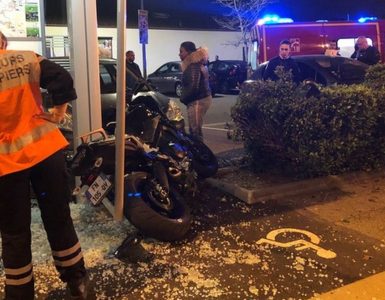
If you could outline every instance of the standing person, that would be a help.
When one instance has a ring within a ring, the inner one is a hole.
[[[138,65],[134,62],[135,60],[135,54],[132,50],[128,50],[126,53],[126,67],[131,71],[139,78],[143,78],[141,71]]]
[[[130,100],[132,96],[132,92],[135,88],[139,80],[142,80],[143,78],[141,71],[138,65],[134,62],[135,60],[135,53],[131,50],[130,50],[126,52],[126,100],[128,101]]]
[[[356,44],[356,48],[354,52],[351,56],[351,58],[355,59],[364,63],[371,65],[377,64],[380,60],[380,54],[378,50],[373,46],[369,46],[367,39],[365,36],[361,36],[357,38]]]
[[[72,222],[69,205],[71,197],[62,149],[69,144],[56,125],[63,120],[68,101],[76,99],[76,94],[70,74],[60,66],[30,51],[14,51],[0,48],[0,75],[0,230],[2,241],[2,257],[5,275],[5,300],[25,300],[34,299],[34,283],[31,248],[31,216],[30,183],[35,192],[56,268],[62,281],[66,282],[69,299],[86,299],[87,295],[88,278],[79,241]],[[54,107],[50,112],[43,112],[40,87],[46,88],[52,96]]]
[[[275,73],[275,71],[278,66],[282,66],[286,72],[287,71],[291,70],[293,77],[293,81],[297,83],[300,81],[300,72],[299,68],[297,64],[290,56],[290,46],[291,44],[289,40],[284,40],[280,42],[279,49],[279,55],[273,58],[269,61],[264,73],[263,78],[264,80],[270,79],[274,81],[278,80],[278,76]]]
[[[209,73],[206,65],[208,58],[208,53],[207,49],[201,47],[197,49],[194,43],[190,41],[186,41],[180,45],[179,56],[182,62],[182,69],[183,73],[182,80],[182,94],[180,98],[181,102],[187,106],[188,117],[190,134],[203,141],[203,132],[202,134],[203,119],[212,102],[211,91],[209,85]]]

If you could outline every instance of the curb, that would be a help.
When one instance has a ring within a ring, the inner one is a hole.
[[[238,185],[222,181],[220,179],[210,178],[206,179],[206,182],[212,186],[230,194],[249,204],[264,203],[270,200],[276,200],[291,196],[296,196],[306,194],[338,189],[343,190],[347,183],[351,183],[357,181],[370,180],[379,176],[384,176],[384,172],[356,172],[340,175],[329,175],[329,176],[281,184],[274,184],[266,188],[250,189],[245,188]],[[234,168],[221,171],[219,169],[219,175],[233,171],[237,171]]]

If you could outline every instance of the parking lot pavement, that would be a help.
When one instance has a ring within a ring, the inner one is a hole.
[[[224,128],[225,123],[214,126],[212,125],[204,126],[203,130],[204,140],[205,144],[216,154],[232,150],[237,149],[243,148],[243,143],[240,141],[233,141],[227,137],[227,129]]]
[[[319,216],[320,206],[346,201],[349,196],[343,193],[310,195],[252,205],[248,205],[203,184],[197,197],[189,202],[193,210],[194,220],[193,228],[185,240],[177,243],[163,243],[150,239],[145,239],[142,245],[155,256],[151,262],[134,264],[121,262],[110,255],[133,228],[128,222],[116,223],[102,207],[94,208],[77,204],[73,207],[73,215],[93,285],[98,299],[287,299],[308,299],[368,278],[385,270],[385,241],[345,226],[326,215]],[[50,259],[50,252],[47,245],[40,243],[43,239],[42,227],[37,217],[33,217],[34,263],[38,299],[64,299],[64,286],[58,281]],[[368,186],[362,193],[371,194],[372,186]],[[309,207],[318,207],[317,211]]]

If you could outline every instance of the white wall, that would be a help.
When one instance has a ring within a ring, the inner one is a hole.
[[[42,54],[42,43],[39,41],[19,41],[9,40],[8,44],[7,49],[12,50],[30,50],[35,52],[39,54]]]
[[[242,59],[242,51],[241,47],[235,47],[228,44],[236,40],[240,33],[234,32],[210,31],[165,30],[149,29],[149,43],[146,47],[147,65],[147,73],[149,74],[156,70],[160,65],[166,62],[179,60],[179,47],[182,42],[189,40],[194,42],[197,46],[206,46],[209,50],[210,60],[214,60],[216,55],[221,59]],[[137,29],[127,29],[126,49],[135,51],[136,57],[136,61],[142,69],[142,46],[139,42],[139,33]],[[117,45],[117,32],[115,28],[98,28],[98,35],[101,37],[113,37],[113,57],[116,57],[117,53],[116,49]],[[46,36],[68,36],[67,27],[56,27],[46,26]]]
[[[214,60],[216,55],[218,55],[220,59],[242,59],[242,49],[227,44],[232,40],[236,40],[237,33],[232,32],[204,31],[191,31],[151,30],[149,33],[149,41],[147,53],[148,67],[149,74],[166,61],[179,60],[179,47],[182,42],[189,40],[194,42],[197,47],[204,46],[208,48],[209,52],[209,59]],[[139,59],[142,59],[141,54]]]

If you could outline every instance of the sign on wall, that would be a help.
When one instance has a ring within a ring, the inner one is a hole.
[[[0,30],[8,37],[40,37],[41,32],[40,27],[40,5],[39,0],[0,0]]]
[[[112,37],[98,37],[99,51],[99,57],[102,58],[112,58]]]
[[[139,35],[139,39],[141,44],[148,44],[148,11],[144,10],[138,10],[138,23]]]

